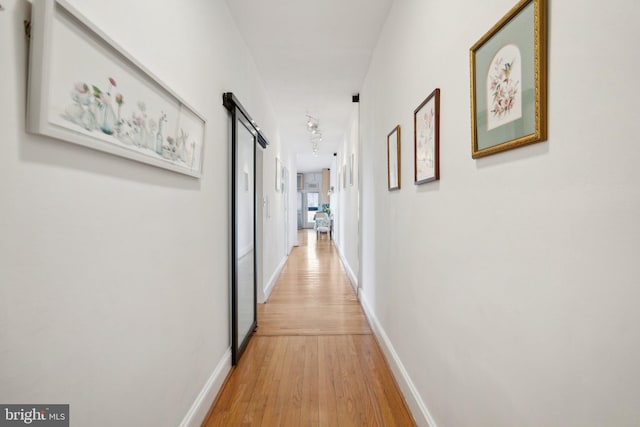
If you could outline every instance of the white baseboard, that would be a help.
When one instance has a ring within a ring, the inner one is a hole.
[[[358,292],[358,279],[346,258],[343,253],[339,245],[334,243],[345,270],[347,274],[353,288],[357,296]]]
[[[367,302],[365,293],[361,293],[360,298],[360,303],[379,342],[396,380],[399,386],[411,413],[418,426],[431,427],[437,427],[435,422],[399,357],[392,344]]]
[[[257,302],[260,303],[265,303],[268,299],[276,283],[278,278],[288,259],[288,256],[283,257],[283,258],[271,277],[267,285],[264,290],[264,300]]]
[[[231,349],[229,348],[225,353],[219,362],[208,380],[182,421],[179,427],[200,427],[208,413],[227,376],[231,369]]]

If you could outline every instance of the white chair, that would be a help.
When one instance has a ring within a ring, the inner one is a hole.
[[[319,239],[320,233],[327,233],[327,235],[331,240],[331,221],[325,212],[318,212],[315,216],[315,225],[314,227],[316,231],[317,239]]]

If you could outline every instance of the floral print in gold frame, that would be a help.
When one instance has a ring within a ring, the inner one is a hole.
[[[471,89],[472,157],[478,158],[522,146],[547,140],[547,0],[522,0],[514,7],[470,49]]]

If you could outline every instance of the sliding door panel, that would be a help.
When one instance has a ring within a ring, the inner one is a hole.
[[[257,126],[232,93],[224,93],[223,104],[231,114],[231,205],[230,266],[231,314],[230,325],[232,356],[232,364],[236,365],[257,326],[257,257],[256,238],[258,231],[256,217],[256,185],[262,185],[262,181],[256,175],[256,152],[258,145],[265,149],[268,142]]]
[[[235,188],[236,196],[236,221],[235,238],[237,243],[235,256],[237,269],[236,303],[237,313],[237,328],[235,340],[238,346],[238,350],[244,346],[244,342],[252,333],[256,323],[256,285],[255,266],[256,262],[255,237],[255,137],[242,121],[238,119],[236,125],[237,130],[235,174],[236,182]]]

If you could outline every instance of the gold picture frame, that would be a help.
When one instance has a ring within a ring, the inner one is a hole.
[[[471,93],[472,157],[478,158],[529,144],[545,141],[547,137],[547,0],[522,0],[515,6],[476,43],[470,49]]]

